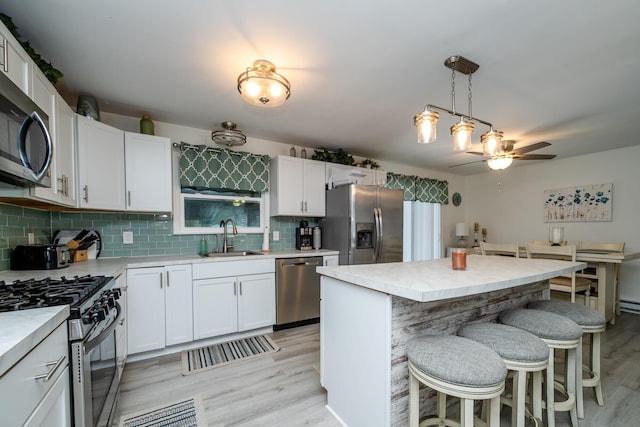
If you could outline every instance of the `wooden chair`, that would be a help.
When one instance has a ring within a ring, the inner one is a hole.
[[[550,290],[555,291],[570,293],[570,301],[575,304],[575,298],[576,292],[580,292],[585,291],[585,299],[584,304],[588,306],[589,302],[590,290],[592,283],[589,279],[582,277],[576,277],[576,273],[572,272],[569,276],[559,276],[550,279]],[[526,248],[527,258],[542,258],[566,260],[576,262],[576,245],[571,245],[559,246],[527,244]]]
[[[518,243],[507,243],[509,244],[494,243],[480,242],[481,254],[484,255],[494,255],[509,256],[519,258],[519,248]]]
[[[576,250],[591,250],[596,251],[600,250],[608,252],[622,253],[624,252],[625,242],[613,243],[597,243],[580,241]],[[613,290],[614,294],[614,307],[613,307],[615,315],[620,315],[620,291],[618,286],[620,275],[621,264],[615,264],[614,277],[614,286]],[[597,268],[597,264],[589,264],[587,269],[583,270],[582,274],[578,274],[578,277],[584,277],[597,280],[598,276]]]

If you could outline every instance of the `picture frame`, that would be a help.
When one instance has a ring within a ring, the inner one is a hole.
[[[579,222],[602,221],[612,221],[612,183],[589,185],[583,185],[544,191],[543,221],[547,223],[560,222]]]

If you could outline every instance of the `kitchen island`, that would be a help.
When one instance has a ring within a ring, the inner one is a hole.
[[[324,267],[316,269],[322,275],[321,290],[321,383],[327,391],[327,407],[345,426],[403,426],[408,424],[408,373],[406,351],[406,343],[417,336],[429,334],[454,334],[462,323],[474,321],[494,322],[501,310],[525,306],[529,301],[549,298],[549,278],[585,268],[585,263],[543,259],[519,259],[503,257],[470,255],[467,259],[467,271],[452,271],[450,258],[420,262]],[[421,405],[422,415],[432,411],[434,402],[424,402],[429,397],[423,393]]]

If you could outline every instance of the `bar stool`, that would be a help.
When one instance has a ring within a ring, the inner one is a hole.
[[[549,361],[546,378],[546,395],[547,427],[555,427],[555,411],[569,411],[573,427],[578,427],[576,408],[576,380],[577,368],[576,363],[577,349],[581,342],[582,330],[576,323],[562,316],[553,313],[530,309],[515,308],[501,312],[499,316],[499,321],[504,324],[523,329],[541,338],[549,346]],[[554,349],[567,349],[567,356],[566,371],[564,377],[564,389],[559,389],[566,394],[566,399],[562,401],[555,401],[554,362]]]
[[[500,423],[500,395],[504,391],[507,369],[500,356],[485,346],[469,339],[451,335],[444,336],[426,336],[414,339],[407,344],[407,351],[410,382],[409,423],[410,427],[419,427],[419,384],[421,383],[436,391],[438,395],[437,402],[438,416],[423,421],[420,425],[441,425],[454,423],[463,427],[472,427],[474,423],[474,400],[490,400],[487,424],[491,427],[498,427]],[[446,395],[460,398],[460,423],[447,418]]]
[[[497,353],[503,360],[508,370],[513,372],[512,398],[510,400],[503,397],[502,401],[512,407],[511,425],[515,427],[525,427],[525,411],[527,376],[528,371],[533,373],[533,384],[531,398],[533,416],[542,422],[542,371],[546,369],[549,362],[549,348],[545,342],[538,337],[524,330],[506,325],[491,323],[474,323],[463,325],[458,331],[458,335],[470,339],[486,346]]]
[[[595,310],[588,307],[563,301],[549,300],[530,302],[528,308],[549,312],[561,315],[575,322],[581,327],[584,334],[591,334],[590,345],[590,356],[589,365],[583,366],[582,348],[581,344],[578,349],[576,362],[578,367],[587,371],[589,378],[583,379],[582,374],[578,374],[576,388],[578,392],[576,398],[578,418],[584,418],[584,400],[581,392],[582,388],[594,388],[597,404],[602,407],[604,404],[601,381],[600,356],[601,333],[605,331],[606,327],[606,321],[604,317]]]

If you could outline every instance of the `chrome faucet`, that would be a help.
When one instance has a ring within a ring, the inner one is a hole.
[[[232,225],[232,231],[234,235],[237,235],[238,233],[235,221],[230,218],[225,221],[226,220],[224,220],[220,222],[220,226],[224,228],[223,247],[223,253],[228,253],[229,248],[233,248],[234,246],[233,245],[229,245],[227,239],[227,226],[230,221]]]

